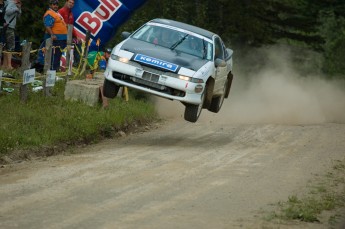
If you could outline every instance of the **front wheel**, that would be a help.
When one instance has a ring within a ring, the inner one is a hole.
[[[228,86],[228,81],[229,83],[228,78],[224,84],[223,91],[222,95],[212,98],[211,104],[209,108],[207,109],[210,111],[216,113],[218,113],[220,110],[224,101],[225,95],[226,97],[226,93]]]
[[[199,105],[189,104],[185,104],[186,107],[185,108],[184,118],[186,121],[193,122],[193,123],[197,121],[201,113],[203,106],[203,105],[205,98],[205,89],[204,91],[201,98],[201,103]]]
[[[103,92],[105,97],[110,98],[115,98],[118,93],[120,86],[119,86],[112,82],[106,79],[104,81],[103,88]]]

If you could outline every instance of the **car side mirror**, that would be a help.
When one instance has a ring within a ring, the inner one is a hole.
[[[130,35],[132,33],[128,32],[124,31],[126,32],[122,32],[121,35],[123,38],[123,39],[127,39]]]
[[[233,50],[229,48],[226,49],[226,50],[228,54],[228,56],[230,56],[231,57],[233,53]]]
[[[219,58],[216,58],[215,62],[215,66],[218,67],[225,67],[226,66],[226,62],[223,60]]]

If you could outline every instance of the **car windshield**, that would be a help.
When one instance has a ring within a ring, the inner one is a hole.
[[[212,60],[213,47],[211,43],[201,38],[202,37],[192,33],[188,33],[181,30],[174,30],[169,28],[153,25],[145,25],[133,34],[132,38],[137,39],[143,41],[174,50],[177,52],[181,52],[198,57],[203,59]]]

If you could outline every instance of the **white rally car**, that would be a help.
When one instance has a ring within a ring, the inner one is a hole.
[[[220,110],[224,100],[229,94],[233,77],[232,72],[232,57],[233,51],[225,46],[221,38],[216,34],[206,30],[190,25],[172,20],[162,19],[155,19],[146,23],[133,33],[123,32],[122,35],[125,39],[113,48],[105,73],[105,79],[103,88],[105,97],[114,98],[117,94],[120,87],[124,86],[145,92],[168,99],[182,102],[185,106],[184,119],[191,122],[197,121],[203,108],[216,113]]]

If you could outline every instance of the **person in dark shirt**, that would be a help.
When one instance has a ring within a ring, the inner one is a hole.
[[[4,15],[5,17],[5,5],[4,0],[0,0],[0,42],[1,48],[3,48],[5,40],[4,28],[5,22]],[[1,58],[2,60],[1,56],[2,58],[2,54],[1,52],[0,59],[0,65],[2,61]]]
[[[5,42],[5,51],[3,61],[3,67],[10,70],[13,69],[11,62],[12,58],[12,53],[10,52],[13,52],[15,48],[15,30],[18,16],[19,18],[22,12],[21,10],[22,2],[19,0],[8,0],[5,4],[6,9],[4,17],[5,23],[3,27],[4,32],[6,41]]]

